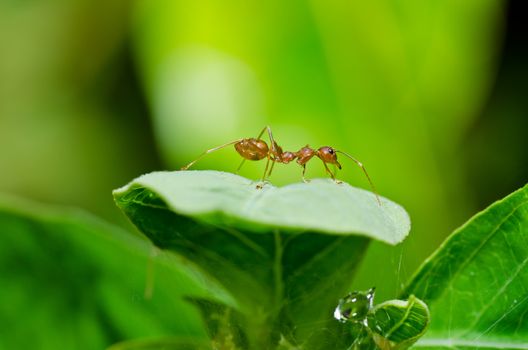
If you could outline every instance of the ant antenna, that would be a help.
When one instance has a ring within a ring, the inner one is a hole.
[[[336,150],[336,152],[340,153],[346,156],[356,163],[363,171],[375,195],[378,203],[381,207],[382,204],[376,189],[371,179],[366,170],[366,169],[362,163],[347,153],[342,151]]]

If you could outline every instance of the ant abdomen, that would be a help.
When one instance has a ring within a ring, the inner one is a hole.
[[[268,157],[269,151],[268,144],[267,146],[266,142],[260,139],[249,138],[247,139],[243,139],[235,144],[234,146],[236,150],[244,159],[257,161]]]

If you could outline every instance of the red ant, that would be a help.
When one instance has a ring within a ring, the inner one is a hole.
[[[203,157],[208,154],[233,144],[237,152],[244,158],[236,171],[240,169],[246,160],[258,161],[267,158],[266,166],[261,181],[264,182],[270,177],[275,163],[280,163],[287,164],[296,159],[296,162],[303,167],[302,178],[304,182],[309,182],[305,179],[306,163],[316,155],[322,161],[326,171],[336,183],[342,183],[336,179],[334,172],[329,169],[327,164],[334,164],[341,170],[341,165],[337,160],[337,153],[342,154],[354,161],[363,171],[367,178],[380,206],[381,202],[374,186],[365,168],[362,163],[347,153],[340,151],[328,146],[323,146],[316,150],[307,145],[296,152],[284,151],[274,140],[270,127],[266,126],[259,134],[256,138],[247,138],[235,140],[208,150],[203,153],[196,159],[187,165],[181,168],[181,170],[187,170],[194,164]],[[261,137],[266,130],[270,139],[271,149]],[[271,160],[271,167],[268,166]]]

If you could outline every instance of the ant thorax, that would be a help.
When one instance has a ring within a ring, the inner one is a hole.
[[[301,165],[303,165],[309,161],[315,154],[315,152],[312,148],[307,145],[300,150],[296,153],[297,159],[297,163]]]

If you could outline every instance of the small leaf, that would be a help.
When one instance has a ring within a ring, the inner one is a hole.
[[[249,336],[250,348],[267,348],[281,341],[281,334],[290,344],[321,342],[320,330],[328,333],[326,325],[333,323],[332,312],[336,302],[347,290],[371,237],[394,245],[404,239],[410,228],[409,216],[400,206],[384,198],[380,207],[372,193],[326,180],[319,180],[277,188],[268,183],[261,189],[256,189],[256,183],[236,175],[213,171],[179,171],[175,172],[157,172],[142,176],[114,193],[117,204],[140,230],[159,247],[176,253],[199,267],[206,279],[213,278],[221,283],[234,299],[224,298],[221,302],[240,311],[247,318],[246,333],[259,328],[259,336]]]
[[[431,314],[431,322],[428,333],[417,342],[415,348],[440,349],[450,348],[469,349],[483,348],[492,349],[528,349],[528,296],[526,287],[528,279],[528,188],[527,185],[478,214],[460,228],[444,242],[440,249],[431,256],[420,269],[408,287],[405,294],[415,294],[428,304]]]
[[[375,306],[369,319],[369,326],[375,334],[374,339],[381,349],[396,349],[400,350],[407,349],[421,337],[425,332],[429,323],[430,316],[427,305],[412,294],[407,301],[397,300],[390,300]]]

